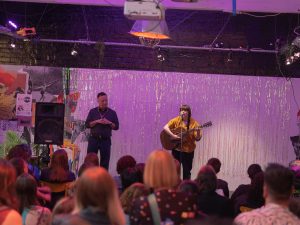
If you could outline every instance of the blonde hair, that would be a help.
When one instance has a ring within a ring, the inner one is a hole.
[[[106,170],[100,167],[93,167],[87,169],[78,180],[77,184],[76,195],[76,207],[80,210],[84,209],[91,206],[99,209],[107,214],[112,224],[122,225],[125,224],[125,217],[121,207],[116,186],[114,181],[111,177]]]
[[[144,182],[148,187],[156,189],[157,188],[173,188],[177,185],[178,181],[179,178],[176,170],[176,166],[173,158],[167,151],[161,150],[155,150],[148,156],[145,167],[144,176]]]

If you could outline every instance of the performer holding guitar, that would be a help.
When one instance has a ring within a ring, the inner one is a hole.
[[[164,130],[161,135],[161,139],[163,146],[167,149],[172,150],[172,154],[174,158],[178,160],[182,164],[183,170],[183,179],[190,179],[192,166],[194,155],[194,151],[196,147],[196,141],[200,141],[202,136],[202,132],[201,128],[199,124],[196,120],[191,117],[191,108],[187,105],[182,105],[180,108],[180,115],[172,119],[164,126]],[[174,144],[171,149],[164,146],[164,140],[162,139],[167,135],[172,139]]]

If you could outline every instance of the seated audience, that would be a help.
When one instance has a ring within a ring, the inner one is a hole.
[[[154,196],[154,200],[157,204],[161,222],[163,221],[171,220],[175,224],[182,224],[189,219],[197,217],[197,208],[195,198],[192,196],[185,193],[177,192],[175,189],[178,183],[178,176],[175,163],[173,158],[168,151],[160,150],[156,150],[151,153],[147,159],[144,174],[144,182],[147,187],[153,190]],[[135,200],[132,212],[130,214],[130,224],[133,225],[138,224],[143,225],[154,224],[150,208],[150,204],[148,200],[148,196],[143,196],[136,200]]]
[[[133,207],[133,203],[135,199],[137,199],[142,196],[146,196],[151,193],[150,192],[150,191],[144,184],[140,183],[135,183],[130,186],[121,194],[120,199],[123,210],[125,214],[126,220],[126,224],[130,224],[129,217],[130,213],[131,214]]]
[[[14,167],[16,171],[16,175],[17,177],[23,174],[24,173],[28,174],[26,173],[30,172],[28,170],[28,166],[27,162],[22,159],[23,158],[17,157],[15,158],[13,158],[9,160],[10,162]]]
[[[203,166],[200,170],[197,177],[195,181],[198,185],[199,189],[198,202],[198,208],[203,212],[208,215],[212,215],[222,217],[233,217],[233,206],[230,200],[227,198],[216,193],[217,182],[217,178],[214,169],[210,166]]]
[[[289,203],[289,210],[300,219],[300,198],[292,198]]]
[[[75,204],[74,197],[64,197],[57,202],[52,211],[52,218],[53,218],[58,215],[65,214],[71,214],[75,208]]]
[[[225,181],[221,179],[217,179],[217,187],[216,189],[219,194],[227,197],[228,199],[229,197],[229,192],[228,183]],[[221,161],[217,158],[210,158],[207,163],[207,165],[211,166],[214,170],[216,175],[217,174],[220,172],[221,165]],[[221,192],[218,191],[221,190]]]
[[[91,164],[95,166],[100,166],[99,159],[97,154],[93,152],[90,152],[89,154],[88,152],[84,160],[84,163]]]
[[[142,176],[141,178],[140,170],[139,170],[135,167],[131,168],[128,168],[124,170],[121,174],[122,192],[131,185],[135,183],[142,183],[143,181]]]
[[[111,224],[118,225],[125,225],[125,217],[118,197],[118,193],[113,179],[104,168],[97,167],[93,167],[86,170],[78,180],[75,197],[75,210],[73,215],[58,216],[54,217],[52,224],[55,225],[65,225],[82,224],[97,225],[95,224],[107,225]]]
[[[69,170],[68,157],[66,151],[62,149],[60,149],[56,151],[53,154],[51,159],[49,168],[46,168],[41,171],[40,181],[55,184],[63,184],[69,182],[75,181],[75,177],[74,173]],[[55,204],[60,198],[64,197],[65,193],[66,190],[58,192],[53,192],[52,190],[51,197],[51,201],[47,206],[51,209],[53,208]]]
[[[117,162],[116,170],[118,175],[113,177],[117,185],[117,187],[119,191],[120,194],[124,188],[122,186],[121,176],[122,172],[128,168],[132,168],[136,166],[136,160],[130,155],[124,155],[126,156],[122,156]]]
[[[199,191],[198,188],[198,186],[196,182],[195,181],[187,180],[183,180],[178,187],[178,191],[181,192],[197,196]]]
[[[269,164],[265,171],[264,182],[264,187],[263,192],[265,200],[265,206],[258,209],[253,210],[249,212],[242,213],[235,218],[235,223],[238,225],[248,225],[252,224],[259,225],[281,225],[285,224],[292,225],[299,225],[300,221],[294,214],[289,211],[288,207],[293,188],[293,173],[287,168],[283,166],[278,164],[273,163]]]
[[[241,195],[247,194],[250,188],[250,184],[242,184],[237,187],[237,188],[233,193],[230,200],[235,201],[236,198]],[[247,172],[249,177],[251,181],[251,183],[256,174],[262,172],[261,166],[258,164],[252,164],[248,167]]]
[[[83,163],[80,167],[78,171],[78,177],[80,177],[83,173],[83,172],[89,168],[96,167],[95,165],[88,163]]]
[[[241,207],[243,207],[250,210],[262,207],[264,205],[263,190],[264,178],[264,174],[265,173],[261,172],[256,174],[256,176],[252,179],[250,187],[248,193],[241,195],[236,198],[235,205],[235,215],[237,215],[242,212],[241,211]]]
[[[51,212],[48,208],[42,207],[39,204],[36,193],[37,193],[37,183],[35,179],[31,175],[27,174],[22,174],[17,178],[16,185],[16,191],[18,198],[20,202],[20,208],[19,210],[22,216],[22,221],[23,225],[46,225],[50,224],[51,218]]]
[[[35,177],[36,180],[39,180],[40,175],[40,171],[39,168],[29,163],[29,161],[32,155],[32,152],[30,146],[26,144],[19,144],[9,150],[8,154],[6,157],[7,160],[11,160],[13,158],[22,158],[26,163],[27,161],[29,175],[30,174]]]
[[[22,219],[20,215],[16,210],[18,209],[18,204],[15,192],[15,188],[16,174],[14,167],[7,161],[3,159],[0,159],[0,224],[3,225],[22,225]]]

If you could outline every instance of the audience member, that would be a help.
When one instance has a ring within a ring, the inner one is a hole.
[[[157,204],[161,221],[171,220],[175,224],[182,224],[188,219],[195,218],[197,212],[197,208],[195,198],[185,193],[178,192],[174,189],[178,183],[178,176],[175,163],[173,158],[168,151],[156,150],[151,153],[147,159],[144,174],[144,182],[147,187],[153,190],[154,196],[154,200]],[[153,224],[153,220],[147,195],[136,200],[132,211],[130,214],[130,225],[140,224],[143,225]]]
[[[99,159],[97,154],[93,152],[90,152],[89,154],[88,152],[84,160],[84,163],[91,164],[95,166],[100,166]]]
[[[22,219],[20,215],[16,210],[18,209],[18,204],[15,191],[16,172],[12,165],[7,161],[3,159],[0,159],[0,224],[3,225],[22,225]]]
[[[28,173],[28,167],[27,162],[20,157],[15,157],[17,158],[13,158],[9,160],[10,162],[14,167],[16,171],[16,175],[17,177],[23,174],[24,173]]]
[[[105,225],[111,224],[118,225],[125,225],[125,217],[118,197],[118,193],[114,182],[112,178],[104,168],[97,167],[93,167],[86,170],[78,180],[76,192],[75,197],[75,205],[76,203],[74,214],[60,217],[59,216],[55,217],[52,224],[55,225],[64,225],[83,224],[96,225],[100,224]]]
[[[31,175],[27,174],[22,174],[17,178],[16,185],[16,191],[20,204],[19,212],[21,213],[22,217],[22,224],[25,225],[46,225],[50,224],[51,220],[51,212],[48,208],[42,207],[39,204],[36,193],[37,193],[37,183],[35,179]]]
[[[40,175],[40,171],[39,168],[29,163],[29,161],[32,155],[32,152],[30,146],[26,144],[19,144],[10,149],[6,157],[7,160],[10,160],[14,158],[22,158],[27,164],[29,173],[34,176],[36,180],[39,180]]]
[[[241,212],[240,207],[245,207],[249,209],[254,209],[262,207],[264,205],[263,190],[264,178],[264,174],[265,173],[261,172],[256,174],[254,178],[252,178],[251,184],[248,192],[244,194],[237,197],[234,205],[235,207],[235,215],[237,215]]]
[[[117,185],[117,187],[119,191],[120,194],[125,188],[122,187],[121,175],[123,171],[127,169],[128,168],[132,168],[136,166],[136,160],[130,155],[124,155],[126,156],[122,156],[117,162],[116,170],[118,175],[113,177]]]
[[[300,219],[300,199],[298,198],[292,198],[289,203],[289,210]]]
[[[235,218],[236,225],[248,225],[252,224],[259,225],[281,225],[285,224],[294,225],[299,225],[300,221],[294,214],[290,212],[288,208],[290,197],[292,193],[293,187],[293,173],[287,168],[283,166],[278,164],[273,163],[269,164],[265,171],[264,182],[264,187],[263,192],[265,200],[265,206],[258,209],[253,210],[249,212],[242,213]]]
[[[53,218],[58,215],[67,214],[71,214],[75,208],[75,202],[73,197],[64,197],[57,202],[52,211],[52,218]]]
[[[222,195],[222,191],[223,192],[223,196],[227,196],[225,197],[229,198],[229,192],[228,183],[225,181],[221,179],[217,179],[217,189],[216,187],[217,192]],[[221,161],[217,158],[210,158],[207,163],[207,165],[210,165],[214,170],[216,175],[217,174],[220,172],[221,165]],[[219,190],[221,190],[221,194],[220,192],[217,191]]]
[[[74,173],[69,170],[68,157],[66,151],[62,149],[59,149],[54,152],[51,159],[49,168],[46,168],[41,171],[40,181],[49,183],[54,184],[63,184],[69,182],[75,181],[75,177]],[[61,198],[65,196],[65,190],[57,192],[52,191],[51,196],[51,202],[46,205],[51,209],[53,208],[57,201]]]
[[[231,200],[234,201],[235,201],[235,199],[241,195],[247,194],[250,188],[250,184],[242,184],[237,187],[237,188],[233,193],[231,196]],[[260,165],[258,164],[252,164],[248,167],[247,172],[249,177],[251,181],[251,183],[256,174],[262,172],[262,169]]]
[[[199,191],[198,188],[198,186],[196,182],[195,181],[187,180],[183,180],[178,187],[178,191],[181,192],[194,195],[197,196]]]
[[[233,217],[233,206],[230,200],[227,198],[216,193],[217,182],[217,178],[214,169],[210,166],[206,165],[201,168],[195,181],[198,185],[199,189],[198,202],[198,208],[203,212],[208,215],[211,215],[223,217]]]
[[[150,192],[150,191],[144,184],[140,183],[135,183],[130,186],[121,194],[120,199],[123,210],[125,214],[126,222],[127,225],[131,224],[130,223],[129,215],[132,213],[133,208],[133,204],[134,200],[135,200],[142,196],[146,196],[151,193]]]
[[[128,168],[124,170],[121,174],[122,192],[131,185],[138,182],[138,183],[142,183],[143,181],[143,179],[141,179],[140,171],[135,167],[131,168]]]

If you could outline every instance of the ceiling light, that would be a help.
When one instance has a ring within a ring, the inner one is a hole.
[[[130,34],[131,34],[138,37],[143,37],[155,39],[170,39],[169,32],[167,24],[165,20],[157,20],[159,21],[151,20],[137,20],[134,24],[130,32]]]
[[[9,19],[8,24],[15,29],[19,28],[18,27],[15,23],[10,20]]]

